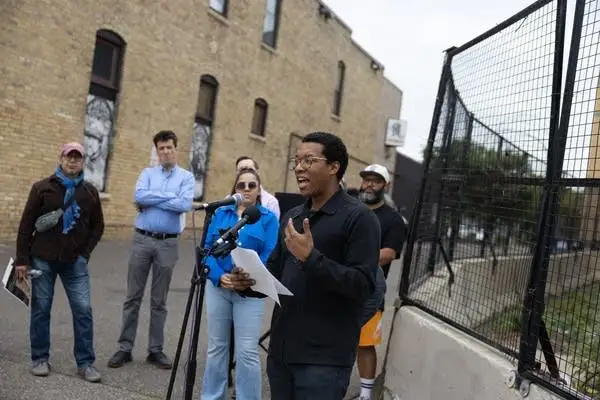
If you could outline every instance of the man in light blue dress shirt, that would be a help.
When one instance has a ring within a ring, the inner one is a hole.
[[[163,369],[170,369],[173,364],[163,351],[164,333],[164,326],[167,314],[166,302],[173,270],[178,259],[178,244],[181,231],[181,215],[191,210],[193,201],[195,182],[193,174],[177,165],[177,135],[171,131],[159,131],[153,139],[158,157],[158,165],[144,169],[138,179],[135,191],[135,202],[138,209],[130,254],[127,281],[127,295],[123,308],[123,318],[120,336],[118,340],[119,349],[108,362],[108,367],[117,368],[132,360],[132,355],[137,329],[139,312],[148,276],[152,270],[151,299],[151,310],[147,361]]]

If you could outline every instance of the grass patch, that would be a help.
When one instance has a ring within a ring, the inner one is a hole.
[[[550,299],[545,312],[545,320],[551,336],[555,335],[553,342],[555,342],[556,352],[561,354],[562,359],[568,358],[574,367],[572,373],[575,386],[579,391],[595,399],[600,399],[600,282]]]
[[[560,369],[571,376],[573,386],[579,391],[594,399],[600,400],[600,282],[592,285],[548,299],[544,317]],[[512,338],[520,332],[522,311],[519,306],[507,310],[486,324],[490,328],[492,337],[499,340]]]
[[[492,326],[493,331],[498,335],[502,336],[514,333],[520,332],[522,312],[519,308],[513,308],[515,309],[510,309],[499,315],[498,318],[493,321]]]

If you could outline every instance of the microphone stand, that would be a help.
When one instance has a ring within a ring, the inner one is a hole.
[[[210,225],[214,211],[206,211],[205,213],[202,236],[199,247],[196,243],[195,214],[192,217],[192,226],[194,237],[195,254],[196,260],[191,280],[191,286],[189,292],[183,321],[177,347],[166,398],[167,400],[171,399],[177,370],[192,304],[194,300],[194,308],[192,318],[192,324],[193,328],[189,343],[186,367],[186,373],[184,376],[184,398],[187,400],[192,398],[196,367],[197,344],[199,332],[206,282],[209,271],[207,266],[204,261],[206,253],[204,247],[209,224]]]
[[[207,231],[212,219],[213,211],[206,210],[200,246],[196,246],[195,214],[192,218],[192,227],[194,234],[194,240],[196,260],[191,280],[191,285],[186,306],[184,317],[173,364],[166,400],[170,400],[172,394],[178,366],[192,303],[194,300],[194,306],[192,318],[192,334],[189,339],[187,361],[185,365],[186,371],[184,377],[184,400],[192,400],[196,374],[198,341],[206,283],[209,272],[209,268],[205,261],[208,256],[212,255],[216,257],[221,257],[226,255],[235,248],[238,237],[237,232],[232,232],[229,240],[214,248],[207,251],[205,246]]]

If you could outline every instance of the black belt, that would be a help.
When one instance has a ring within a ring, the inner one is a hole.
[[[135,228],[135,231],[143,235],[148,236],[152,238],[162,240],[172,238],[176,238],[180,235],[179,234],[167,233],[160,233],[152,232],[137,228]]]

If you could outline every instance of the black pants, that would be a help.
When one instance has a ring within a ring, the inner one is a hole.
[[[346,394],[352,371],[352,367],[343,367],[316,365],[303,365],[298,364],[292,365],[286,364],[269,356],[267,359],[267,372],[270,386],[271,396],[271,400],[342,400]]]

